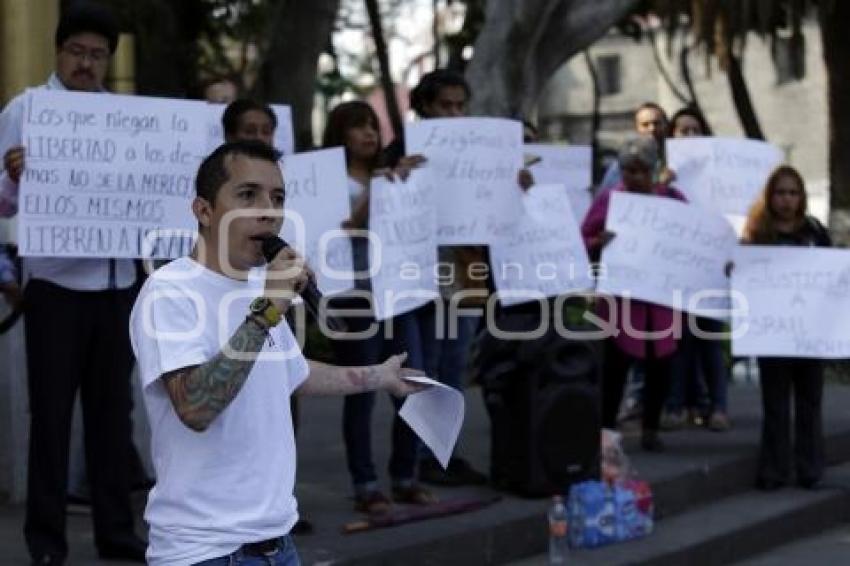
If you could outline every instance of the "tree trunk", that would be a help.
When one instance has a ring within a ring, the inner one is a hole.
[[[524,117],[530,114],[545,83],[564,62],[602,37],[613,25],[626,16],[639,4],[639,0],[489,0],[486,4],[486,24],[475,42],[473,58],[467,70],[467,78],[474,89],[470,110],[473,115]]]
[[[206,9],[199,0],[187,0],[178,3],[156,0],[145,2],[133,2],[126,0],[113,4],[122,21],[135,36],[136,41],[135,50],[136,59],[135,78],[136,92],[142,95],[165,96],[180,98],[191,95],[197,85],[197,42],[206,13]]]
[[[339,6],[339,0],[281,0],[274,19],[269,48],[262,65],[256,91],[266,102],[288,104],[292,106],[293,124],[296,149],[300,151],[313,148],[312,115],[316,81],[318,57],[327,47]]]
[[[591,127],[592,175],[592,184],[594,187],[601,181],[603,174],[600,152],[599,151],[599,132],[601,125],[601,93],[598,76],[595,66],[589,52],[586,50],[582,53],[591,78],[593,93],[592,122]]]
[[[850,64],[850,37],[845,26],[850,19],[850,3],[845,0],[824,1],[820,9],[823,50],[827,71],[828,90],[829,138],[830,211],[829,225],[836,243],[845,246],[850,245]]]
[[[726,71],[730,86],[734,105],[746,137],[753,139],[764,140],[765,138],[755,111],[741,67],[740,60],[736,55],[730,53],[728,64]]]
[[[380,70],[380,81],[384,95],[387,110],[391,123],[395,139],[403,139],[403,125],[398,103],[395,92],[395,86],[391,74],[388,51],[384,37],[379,9],[377,0],[365,0]]]

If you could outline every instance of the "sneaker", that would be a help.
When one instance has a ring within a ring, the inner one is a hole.
[[[693,409],[688,410],[687,423],[691,426],[698,428],[706,425],[706,419],[704,413],[699,409]]]
[[[372,515],[378,515],[386,513],[390,510],[391,504],[389,500],[384,494],[377,490],[372,490],[355,495],[355,501],[354,508],[356,512]]]
[[[685,425],[687,420],[686,414],[684,410],[678,410],[680,411],[664,412],[662,415],[660,422],[660,429],[669,431],[682,429]]]
[[[731,423],[727,415],[721,412],[713,412],[708,421],[708,428],[713,431],[720,432],[728,431],[731,427]]]

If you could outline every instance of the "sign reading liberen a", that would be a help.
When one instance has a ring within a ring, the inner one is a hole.
[[[287,105],[269,105],[275,115],[277,122],[274,134],[273,144],[276,149],[285,155],[294,154],[294,140],[291,107]],[[223,104],[207,104],[208,113],[207,120],[207,151],[211,153],[216,148],[224,142],[224,133],[222,119],[227,105]]]
[[[850,250],[781,246],[740,246],[735,251],[731,283],[733,292],[741,295],[740,302],[742,307],[734,311],[732,320],[733,354],[737,356],[761,356],[834,359],[850,358],[850,318],[844,314],[850,311]]]
[[[771,171],[783,161],[782,152],[774,146],[762,141],[741,139],[707,137],[703,138],[682,138],[668,139],[666,143],[667,160],[669,168],[675,172],[676,178],[673,184],[685,193],[691,203],[727,215],[746,216],[763,188]]]
[[[592,183],[592,152],[590,146],[574,146],[539,144],[524,144],[524,151],[527,158],[540,158],[537,162],[529,167],[536,184],[559,184],[564,186],[570,201],[571,213],[580,224],[591,205],[592,198],[590,190]]]
[[[20,185],[18,236],[21,256],[95,257],[179,257],[191,249],[196,224],[189,208],[194,195],[194,179],[205,145],[206,104],[196,102],[146,97],[60,91],[38,89],[30,91],[23,126],[23,142],[26,148],[25,169]]]
[[[374,178],[371,187],[369,229],[372,235],[369,250],[369,260],[375,315],[378,320],[384,320],[420,307],[438,297],[436,274],[437,253],[436,232],[436,208],[431,189],[420,185],[417,181],[422,172],[416,172],[405,182],[399,181],[391,182],[383,178]]]
[[[729,301],[725,267],[736,244],[736,237],[732,228],[721,215],[669,198],[613,191],[606,221],[606,229],[617,234],[602,252],[597,291],[606,294],[626,296],[712,318],[723,319],[728,317]]]
[[[594,287],[591,269],[577,221],[572,215],[570,199],[563,185],[541,185],[535,184],[523,198],[523,207],[514,230],[507,236],[497,239],[490,247],[493,276],[500,302],[508,306],[542,298],[590,290]]]
[[[516,121],[492,118],[448,118],[423,120],[405,127],[406,150],[409,155],[422,154],[427,158],[420,182],[426,189],[433,191],[437,203],[438,243],[447,245],[466,244],[487,244],[510,227],[517,212],[521,207],[521,191],[517,183],[517,176],[522,164],[522,124]]]
[[[342,223],[351,217],[351,208],[349,196],[349,183],[346,167],[344,150],[340,147],[284,156],[282,166],[285,190],[285,215],[281,236],[305,257],[309,266],[316,272],[318,288],[326,295],[352,289],[352,251],[350,239],[342,229]]]

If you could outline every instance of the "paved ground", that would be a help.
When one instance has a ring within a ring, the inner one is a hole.
[[[840,565],[850,563],[850,525],[846,525],[826,532],[818,536],[809,538],[790,544],[779,547],[772,551],[742,562],[736,563],[736,566],[801,566],[824,565]]]
[[[302,513],[317,525],[317,533],[297,540],[305,564],[315,564],[346,557],[393,550],[407,544],[420,543],[442,536],[447,540],[458,532],[482,524],[507,524],[515,518],[540,513],[540,530],[545,530],[545,501],[520,499],[509,496],[485,510],[435,521],[424,522],[357,535],[343,535],[340,531],[344,523],[358,518],[352,510],[340,428],[341,399],[308,399],[302,410],[302,428],[299,444],[298,492]],[[754,451],[757,445],[760,410],[757,387],[751,383],[734,385],[730,390],[731,412],[735,426],[729,433],[719,434],[700,429],[666,435],[669,451],[663,455],[649,455],[633,451],[633,438],[627,442],[637,469],[652,482],[668,479],[687,470],[709,470],[732,457]],[[488,426],[478,390],[474,389],[467,393],[467,417],[460,444],[461,452],[481,469],[486,468],[488,445]],[[26,554],[21,535],[22,509],[18,506],[5,505],[0,508],[0,564],[26,564]],[[84,514],[72,514],[69,519],[72,565],[106,564],[95,559],[89,517]],[[831,388],[825,396],[828,430],[837,428],[850,429],[850,387]],[[376,464],[380,470],[386,469],[391,403],[383,398],[374,420]],[[483,488],[476,490],[440,490],[441,498],[448,499],[472,492],[493,493]]]

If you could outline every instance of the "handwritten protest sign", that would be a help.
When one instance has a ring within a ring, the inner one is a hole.
[[[500,302],[507,306],[573,292],[591,290],[594,285],[589,262],[578,224],[571,211],[572,207],[563,185],[536,185],[523,198],[524,207],[516,226],[509,236],[497,239],[490,247],[493,275]]]
[[[405,182],[391,182],[382,178],[373,179],[371,187],[369,227],[373,237],[369,250],[370,264],[373,274],[371,279],[376,319],[382,320],[410,311],[431,301],[439,296],[435,275],[435,267],[437,260],[436,225],[436,207],[431,190],[418,184],[416,180],[420,175],[418,171]]]
[[[287,156],[294,153],[294,140],[291,111],[291,107],[286,105],[269,105],[277,118],[273,146]],[[208,104],[204,103],[208,109],[207,124],[207,153],[211,152],[224,142],[224,136],[222,118],[227,105],[221,104]]]
[[[591,205],[592,197],[590,190],[592,183],[592,152],[590,146],[574,146],[539,144],[524,144],[524,151],[526,155],[541,158],[539,162],[529,167],[537,185],[560,184],[564,186],[569,197],[572,214],[578,222],[582,221]]]
[[[737,356],[768,356],[837,359],[850,357],[850,318],[844,314],[850,311],[850,250],[777,246],[739,246],[734,252],[734,267],[731,280],[733,292],[741,294],[742,308],[734,309],[732,320],[733,354]]]
[[[510,227],[521,205],[521,192],[517,184],[517,176],[522,164],[522,126],[520,122],[493,118],[452,118],[425,120],[406,126],[405,135],[407,154],[424,154],[428,160],[422,170],[427,173],[419,179],[424,188],[434,192],[437,204],[437,235],[439,244],[486,244]]]
[[[606,222],[606,229],[615,233],[615,237],[603,250],[601,260],[604,268],[598,280],[597,292],[620,296],[626,296],[713,318],[723,319],[728,316],[728,281],[725,275],[725,266],[737,241],[733,230],[721,215],[673,199],[655,196],[639,195],[617,191],[612,194]]]
[[[352,289],[352,252],[350,238],[341,228],[342,222],[350,218],[351,212],[345,156],[342,147],[283,156],[283,169],[286,199],[285,204],[285,218],[281,236],[303,255],[317,276],[317,285],[323,293],[330,294]]]
[[[783,159],[782,152],[776,147],[764,142],[754,140],[707,137],[703,138],[679,138],[666,140],[667,164],[676,174],[675,186],[684,192],[691,203],[723,214],[745,216],[763,188],[769,174]]]
[[[28,92],[28,105],[23,124],[23,139],[26,150],[26,168],[20,184],[18,238],[21,254],[27,256],[94,257],[179,257],[191,249],[196,223],[189,206],[194,195],[194,179],[205,143],[206,107],[201,103],[157,98],[48,90],[39,89]]]

